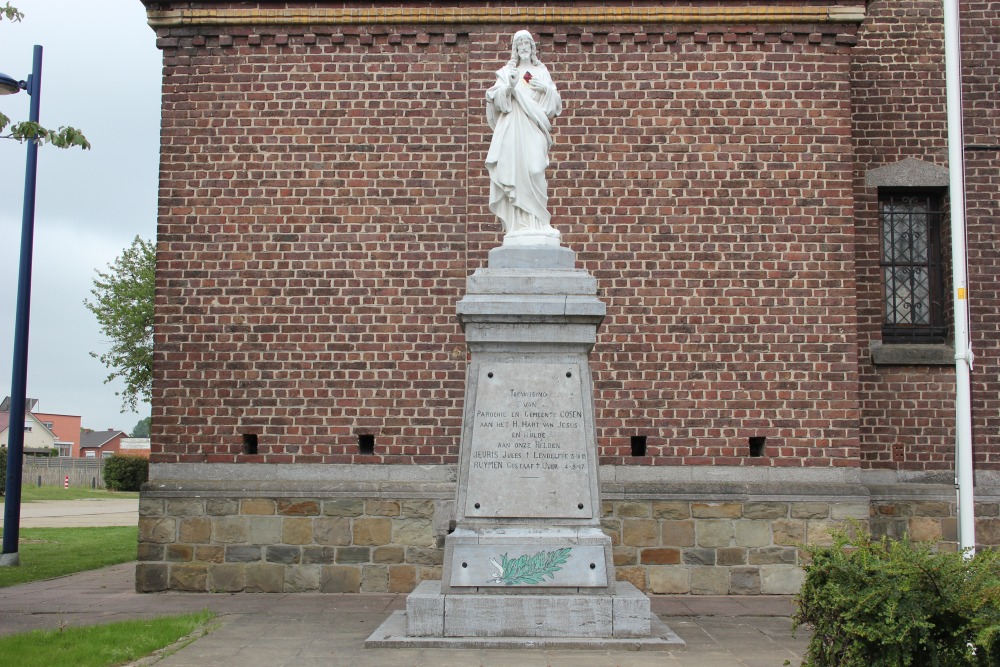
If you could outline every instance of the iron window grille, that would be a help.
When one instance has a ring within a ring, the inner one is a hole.
[[[940,235],[941,215],[941,198],[936,193],[880,193],[879,200],[883,319],[882,334],[883,342],[943,343],[946,335],[943,308],[942,252]]]

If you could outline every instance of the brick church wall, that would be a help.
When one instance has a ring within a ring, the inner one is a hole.
[[[565,102],[555,127],[548,188],[554,224],[597,282],[608,312],[592,354],[605,529],[612,538],[618,576],[651,593],[766,594],[797,591],[804,551],[856,518],[878,535],[934,541],[943,549],[958,548],[952,473],[954,368],[946,365],[876,365],[871,351],[881,342],[877,190],[865,184],[868,172],[913,157],[947,167],[940,6],[936,0],[770,2],[733,9],[712,1],[665,7],[601,2],[640,20],[597,19],[578,3],[543,3],[501,10],[484,3],[434,3],[435,20],[420,16],[432,3],[146,2],[164,63],[151,478],[141,497],[138,590],[406,592],[423,579],[437,579],[452,510],[467,356],[454,306],[502,232],[487,207],[485,91],[508,56],[512,32],[530,27]],[[963,2],[969,229],[979,543],[1000,545],[998,349],[996,212],[999,55],[990,33],[1000,2]],[[750,456],[749,438],[766,438],[761,456]],[[632,436],[645,436],[645,455],[632,455]]]
[[[159,28],[157,41],[165,56],[153,431],[153,462],[370,463],[439,464],[456,462],[466,353],[453,311],[467,276],[499,241],[498,226],[486,206],[488,183],[483,165],[489,137],[481,99],[509,54],[510,25],[254,25]],[[601,462],[673,465],[857,466],[858,452],[850,96],[851,24],[602,25],[532,25],[566,103],[555,129],[550,207],[567,244],[597,279],[609,312],[593,357]],[[628,447],[632,435],[647,436],[647,457],[632,461]],[[764,458],[748,457],[750,436],[767,438]],[[358,452],[360,434],[375,435],[375,455]],[[243,436],[257,436],[257,454],[243,454]]]

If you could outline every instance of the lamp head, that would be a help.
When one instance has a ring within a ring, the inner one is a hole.
[[[26,82],[17,80],[5,74],[0,73],[0,95],[6,95],[15,94],[22,90],[27,88]]]

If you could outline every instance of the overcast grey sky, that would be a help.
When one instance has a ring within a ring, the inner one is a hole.
[[[104,384],[108,369],[87,353],[107,349],[94,317],[84,306],[96,268],[104,268],[138,235],[151,240],[155,233],[161,58],[140,0],[11,0],[26,15],[21,23],[0,22],[0,72],[22,80],[31,72],[33,44],[44,46],[40,120],[47,127],[71,125],[84,131],[93,146],[91,151],[61,150],[46,145],[39,150],[27,395],[40,400],[39,411],[80,415],[83,426],[97,430],[113,428],[129,431],[150,409],[144,404],[137,413],[121,413],[120,383]],[[26,148],[6,138],[0,141],[0,182],[5,193],[0,208],[0,397],[10,394],[13,336]],[[28,119],[28,96],[24,93],[0,97],[0,109],[14,121]]]

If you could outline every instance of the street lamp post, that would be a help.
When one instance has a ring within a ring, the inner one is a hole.
[[[28,140],[27,149],[16,311],[9,425],[8,454],[2,552],[0,566],[19,566],[18,546],[20,517],[26,394],[33,236],[38,143],[34,140]],[[25,83],[0,74],[0,94],[13,94],[23,89],[30,95],[29,120],[38,124],[42,66],[42,46],[34,45],[32,73]]]

